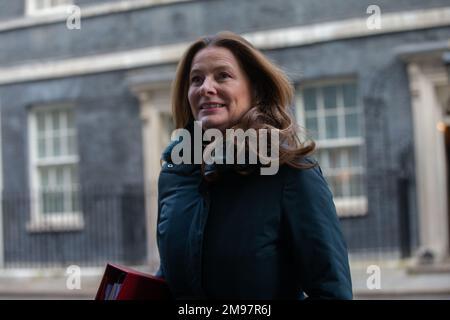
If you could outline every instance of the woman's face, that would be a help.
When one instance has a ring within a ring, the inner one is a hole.
[[[221,130],[228,128],[234,125],[251,106],[251,88],[248,77],[240,67],[238,62],[230,50],[222,47],[208,47],[199,51],[194,57],[190,72],[188,98],[193,116],[198,121],[202,121],[203,129],[214,128]]]

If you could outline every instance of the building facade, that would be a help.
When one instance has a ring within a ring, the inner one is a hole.
[[[173,128],[170,106],[170,88],[177,62],[189,43],[203,35],[229,30],[243,35],[285,70],[295,86],[296,97],[293,109],[298,122],[318,144],[317,156],[332,190],[350,251],[354,255],[375,252],[396,257],[417,257],[439,263],[449,258],[449,155],[449,83],[445,52],[450,51],[450,6],[443,0],[372,1],[248,0],[183,0],[86,1],[82,0],[0,1],[0,67],[2,226],[0,233],[0,261],[3,267],[52,263],[94,263],[114,260],[130,264],[147,264],[156,269],[158,261],[155,239],[157,204],[156,183],[160,167],[159,158]]]

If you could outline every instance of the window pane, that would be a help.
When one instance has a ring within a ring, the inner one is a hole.
[[[44,9],[46,6],[47,0],[35,0],[35,5],[36,9]]]
[[[42,212],[45,214],[63,213],[63,192],[61,187],[53,186],[52,185],[41,189],[41,194]]]
[[[49,177],[48,170],[45,168],[41,168],[39,171],[41,187],[45,188],[49,186]]]
[[[336,86],[325,86],[323,89],[324,101],[324,105],[325,109],[329,109],[336,108],[337,106],[337,93]]]
[[[328,150],[324,149],[318,149],[316,153],[316,156],[319,163],[324,172],[325,175],[326,173],[326,172],[329,167]]]
[[[60,156],[61,154],[61,140],[60,136],[56,135],[53,138],[53,156]]]
[[[71,166],[70,169],[70,184],[73,185],[77,185],[78,183],[78,174],[77,170],[75,166]]]
[[[46,157],[46,141],[44,137],[39,137],[38,140],[38,156],[39,158],[43,158]]]
[[[38,157],[42,158],[51,156],[56,157],[70,155],[77,155],[76,140],[76,130],[74,127],[74,122],[73,111],[69,109],[61,109],[63,110],[41,111],[36,114],[38,131],[36,140],[38,150],[37,151]]]
[[[342,183],[340,182],[338,177],[330,176],[326,178],[326,179],[332,192],[334,197],[342,197],[343,195],[343,190]]]
[[[360,147],[351,147],[353,148],[349,148],[349,156],[350,166],[353,167],[360,167],[362,164],[361,153],[361,151]]]
[[[47,209],[49,209],[44,213],[63,213],[64,211],[64,195],[63,191],[59,188],[54,187],[48,192],[47,193],[48,205]]]
[[[41,194],[40,200],[41,204],[41,208],[43,214],[48,213],[51,211],[50,204],[50,200],[48,194],[48,192],[43,190],[40,194]]]
[[[45,132],[45,115],[42,113],[37,113],[37,124],[38,136],[44,136]]]
[[[80,211],[79,206],[80,208],[79,201],[79,193],[78,178],[78,174],[77,169],[75,166],[71,166],[70,169],[70,183],[72,187],[71,190],[71,206],[70,210],[73,212],[77,212]]]
[[[330,150],[329,151],[329,167],[332,168],[340,168],[344,166],[343,155],[343,150],[341,149],[332,149]]]
[[[357,137],[361,135],[360,130],[358,115],[359,114],[347,114],[345,117],[346,136],[349,137]]]
[[[65,185],[64,182],[64,167],[60,166],[56,168],[56,186],[61,187],[63,187]]]
[[[362,175],[358,175],[352,175],[350,179],[350,196],[359,196],[364,195],[363,184],[363,179]]]
[[[319,138],[318,137],[318,121],[317,117],[311,116],[306,116],[305,122],[305,126],[307,130],[309,135],[310,135],[315,139]]]
[[[58,166],[60,167],[55,167],[45,168],[41,169],[41,203],[42,213],[47,214],[64,213],[64,167]],[[53,180],[50,179],[50,171],[54,172],[53,173]]]
[[[51,130],[52,138],[52,149],[53,153],[52,156],[57,156],[61,154],[61,141],[60,136],[61,132],[60,127],[61,129],[60,116],[60,112],[56,110],[54,110],[50,112],[51,125],[52,132]]]
[[[61,188],[56,192],[55,193],[55,201],[56,207],[55,212],[60,213],[61,213],[65,212],[64,207],[64,190],[61,189]]]
[[[305,109],[305,111],[310,111],[315,110],[317,109],[316,94],[316,89],[313,88],[303,89],[303,101]]]
[[[325,119],[326,135],[325,133],[326,138],[330,139],[334,138],[338,138],[338,121],[337,116],[326,116]]]
[[[51,113],[52,125],[52,129],[55,131],[59,131],[60,129],[60,113],[57,111],[52,111]]]
[[[67,110],[66,114],[67,124],[67,128],[69,129],[73,129],[74,127],[74,120],[73,111],[71,110]]]
[[[344,107],[356,107],[356,85],[354,84],[346,84],[344,85],[343,86],[343,91]]]
[[[80,210],[79,195],[79,191],[77,187],[76,187],[72,189],[71,198],[71,209],[70,207],[71,212],[79,212]]]
[[[67,149],[68,155],[75,155],[77,154],[75,142],[75,138],[73,134],[71,134],[67,136]]]
[[[350,175],[348,171],[346,170],[341,170],[337,176],[336,177],[336,185],[338,185],[340,189],[340,196],[348,196],[348,194],[345,194],[344,189],[345,191],[345,185],[347,185],[348,184],[350,179]]]

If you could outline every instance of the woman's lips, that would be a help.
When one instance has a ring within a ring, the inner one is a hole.
[[[219,111],[221,109],[225,108],[226,106],[225,104],[217,103],[205,103],[200,105],[200,109],[199,111],[203,113],[211,113]]]
[[[203,110],[213,109],[217,109],[225,107],[227,105],[220,103],[204,103],[200,105],[200,109]]]

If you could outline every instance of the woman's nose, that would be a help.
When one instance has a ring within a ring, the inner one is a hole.
[[[205,78],[205,79],[200,89],[201,94],[204,95],[213,95],[217,93],[215,86],[214,80],[213,80],[209,78]]]

